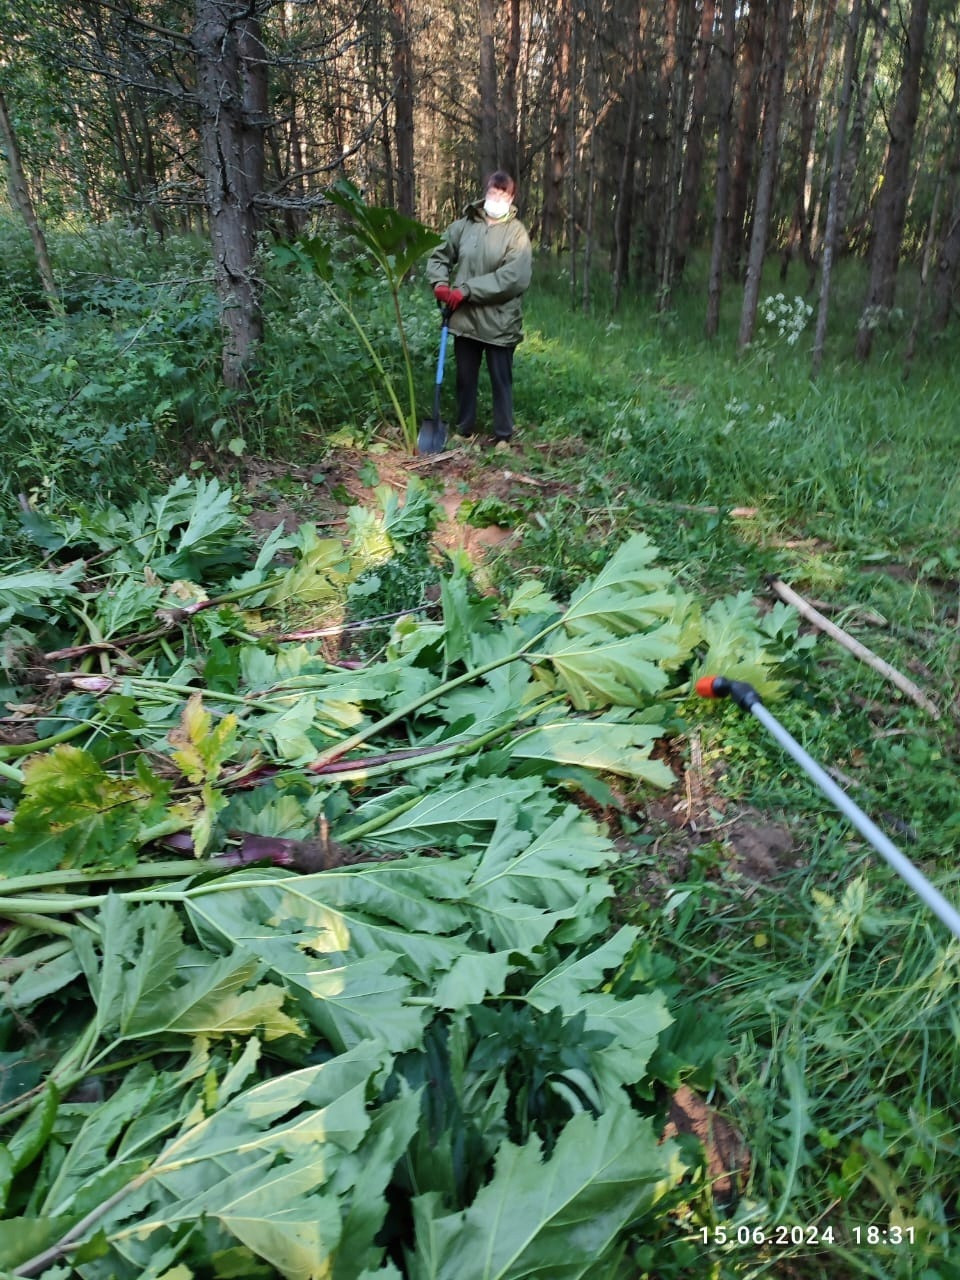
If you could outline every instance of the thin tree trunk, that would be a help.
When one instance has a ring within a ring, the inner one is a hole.
[[[666,108],[665,121],[667,128],[666,180],[664,186],[666,197],[663,222],[660,231],[659,273],[657,293],[657,308],[661,313],[669,308],[674,276],[678,206],[683,169],[683,149],[688,83],[688,70],[690,49],[687,18],[690,8],[687,3],[679,4],[674,0],[668,0],[665,11],[668,28],[663,73]]]
[[[846,134],[853,93],[853,80],[860,26],[861,0],[852,0],[845,45],[841,95],[837,118],[821,271],[819,300],[812,357],[812,374],[815,379],[821,370],[829,309],[833,262],[837,250],[839,227],[839,202],[844,185],[843,162],[846,153]]]
[[[577,303],[578,278],[577,201],[577,155],[575,134],[577,112],[576,89],[578,81],[578,54],[577,43],[578,25],[575,16],[571,21],[570,44],[570,96],[567,118],[568,192],[567,237],[569,252],[571,299],[571,308],[575,310]]]
[[[164,240],[166,228],[162,214],[157,202],[157,194],[160,184],[160,174],[158,170],[156,150],[154,143],[154,135],[148,117],[141,104],[139,114],[143,146],[143,173],[145,181],[143,194],[148,202],[148,212],[151,224],[160,242]]]
[[[585,217],[584,240],[582,296],[582,309],[586,314],[590,309],[590,297],[592,264],[594,245],[594,223],[596,196],[596,184],[597,150],[596,131],[592,131],[590,136],[587,186],[585,202]]]
[[[800,115],[799,145],[797,149],[797,186],[792,224],[781,262],[781,281],[785,281],[790,262],[799,250],[808,269],[812,273],[814,267],[809,240],[809,208],[811,203],[812,173],[814,164],[813,143],[816,120],[821,100],[821,88],[826,60],[836,14],[837,0],[827,0],[821,19],[819,31],[809,67],[805,66]]]
[[[584,206],[584,239],[581,304],[584,314],[589,312],[591,304],[592,271],[594,250],[595,214],[598,180],[598,128],[592,126],[589,130],[589,138],[586,167],[587,173]],[[607,108],[600,106],[603,91],[602,62],[597,38],[589,39],[589,31],[587,42],[589,50],[589,102],[588,117],[595,125]],[[595,13],[592,17],[594,33],[600,15]]]
[[[933,331],[939,333],[946,329],[951,317],[960,264],[960,190],[955,189],[955,197],[950,220],[937,259],[937,274],[933,289],[934,299],[932,321]]]
[[[520,0],[505,0],[507,9],[508,35],[501,85],[500,117],[501,121],[500,133],[501,147],[500,164],[515,180],[519,181],[517,90],[517,75],[520,57],[521,41],[521,25]]]
[[[942,332],[949,316],[960,246],[960,131],[957,124],[960,111],[960,54],[954,70],[954,85],[948,117],[952,124],[952,132],[940,163],[934,205],[930,220],[930,233],[925,248],[921,281],[924,288],[920,290],[908,347],[907,364],[912,361],[921,312],[920,304],[925,290],[929,294],[932,325],[934,332]],[[937,210],[941,202],[946,209],[946,217],[939,238],[936,233]],[[936,272],[931,276],[929,268],[936,254]],[[944,197],[942,203],[938,198],[942,193]]]
[[[837,248],[845,235],[853,179],[861,160],[867,124],[868,106],[872,98],[874,85],[883,49],[889,11],[889,0],[881,0],[880,4],[871,7],[867,14],[873,18],[874,30],[865,68],[852,104],[852,123],[841,172],[841,181],[837,204]]]
[[[628,86],[628,110],[622,160],[619,172],[614,218],[614,247],[612,281],[613,307],[615,312],[619,306],[623,288],[629,277],[634,201],[634,173],[636,158],[640,92],[639,73],[641,34],[638,26],[634,32],[634,42]]]
[[[780,121],[782,112],[788,39],[793,0],[775,0],[770,41],[770,61],[760,169],[758,179],[752,232],[737,345],[741,352],[753,338],[768,231],[772,198],[776,175]]]
[[[390,26],[392,42],[392,66],[394,83],[396,204],[399,211],[409,217],[414,217],[416,209],[414,127],[414,84],[410,0],[390,0]]]
[[[571,73],[572,0],[560,0],[556,13],[555,34],[556,41],[552,80],[553,87],[550,135],[546,156],[545,185],[540,241],[543,247],[551,247],[561,231],[561,214],[564,180],[567,172],[570,131],[570,114],[572,94]]]
[[[938,170],[921,260],[919,288],[917,290],[911,327],[908,335],[904,354],[903,373],[904,380],[910,375],[916,350],[916,345],[926,298],[931,263],[936,243],[936,235],[940,214],[940,206],[943,193],[945,164],[942,158]],[[950,117],[955,118],[957,104],[954,102]]]
[[[261,194],[264,167],[262,117],[258,118],[265,95],[266,72],[258,20],[248,12],[239,16],[236,5],[228,0],[196,0],[196,21],[192,35],[201,108],[202,154],[215,277],[224,334],[222,363],[224,382],[229,388],[240,389],[248,385],[255,354],[263,333],[259,283],[254,266],[258,225],[255,200]]]
[[[716,187],[714,209],[713,234],[708,289],[708,301],[705,330],[708,337],[715,337],[718,330],[725,254],[728,241],[727,221],[729,210],[730,176],[730,138],[732,126],[736,15],[736,0],[723,0],[722,17],[721,109],[718,130]]]
[[[675,263],[677,279],[682,277],[689,251],[696,221],[702,174],[703,152],[703,125],[708,93],[708,76],[713,45],[713,31],[716,13],[716,0],[703,0],[702,6],[697,58],[693,78],[689,127],[687,131],[682,185],[675,240]]]
[[[750,0],[747,22],[747,30],[741,62],[739,85],[740,108],[736,127],[734,160],[732,166],[728,223],[727,267],[732,277],[739,277],[745,238],[750,185],[754,166],[760,105],[760,87],[767,14],[767,0]]]
[[[920,87],[928,16],[929,0],[914,0],[907,35],[903,64],[903,76],[889,124],[890,137],[883,179],[875,206],[867,294],[857,333],[856,354],[864,362],[871,353],[876,316],[893,304],[909,186],[909,169],[920,99]]]
[[[36,214],[26,177],[16,134],[3,93],[0,87],[0,136],[7,163],[9,189],[12,203],[22,218],[30,236],[45,298],[50,309],[56,315],[63,315],[63,307],[55,280],[44,233]]]
[[[938,334],[946,328],[951,315],[960,259],[960,131],[955,107],[953,114],[953,133],[948,167],[949,185],[946,203],[947,215],[937,255],[936,272],[931,285],[932,307],[931,323],[933,331]],[[960,64],[954,71],[954,103],[960,96]]]
[[[495,44],[495,0],[479,0],[479,72],[480,128],[479,147],[481,166],[485,175],[499,168],[497,76]]]

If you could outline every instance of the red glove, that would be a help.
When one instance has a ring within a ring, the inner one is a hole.
[[[448,306],[454,311],[464,302],[466,295],[462,290],[442,284],[437,284],[434,288],[434,293],[439,303]]]

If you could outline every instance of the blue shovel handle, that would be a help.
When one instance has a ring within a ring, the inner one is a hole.
[[[438,386],[442,383],[446,350],[449,332],[447,318],[445,317],[441,332],[439,352],[436,379],[436,383]]]

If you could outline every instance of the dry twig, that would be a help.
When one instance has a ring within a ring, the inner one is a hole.
[[[887,679],[935,719],[940,719],[940,711],[932,701],[911,681],[904,675],[828,619],[788,586],[778,579],[770,579],[770,587],[780,599],[796,608],[800,615]]]

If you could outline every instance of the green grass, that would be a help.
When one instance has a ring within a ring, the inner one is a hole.
[[[928,345],[904,381],[896,332],[884,333],[866,370],[851,360],[853,334],[840,332],[841,317],[854,314],[859,280],[848,268],[839,283],[831,356],[816,383],[809,378],[809,330],[793,348],[764,334],[742,359],[733,355],[738,299],[728,290],[721,336],[715,343],[702,337],[703,290],[692,284],[665,320],[640,301],[616,315],[571,313],[561,284],[533,291],[527,311],[530,341],[517,357],[517,412],[534,440],[581,439],[584,450],[567,463],[567,491],[529,516],[523,552],[555,590],[574,583],[616,538],[645,527],[691,588],[710,598],[744,586],[763,599],[769,573],[830,606],[833,619],[921,685],[945,711],[936,723],[868,667],[822,638],[810,678],[773,710],[787,727],[954,902],[960,901],[956,767],[960,736],[955,703],[960,553],[960,443],[949,406],[960,397],[960,368],[942,344]],[[828,1222],[837,1228],[834,1249],[734,1247],[700,1255],[697,1274],[913,1277],[960,1276],[960,1122],[960,1020],[955,1009],[960,947],[754,721],[731,707],[685,709],[701,740],[707,778],[728,815],[748,806],[792,831],[795,851],[769,879],[754,883],[739,871],[719,812],[714,840],[694,852],[682,879],[653,894],[642,888],[676,869],[663,855],[673,836],[655,826],[636,843],[624,869],[622,911],[677,968],[686,995],[725,1018],[732,1051],[711,1102],[737,1126],[754,1158],[733,1222],[758,1226]],[[854,1244],[852,1229],[914,1225],[914,1245]],[[662,1255],[662,1275],[691,1274],[687,1235]],[[669,910],[671,895],[690,890],[681,909]],[[735,507],[757,507],[749,520],[729,515]]]
[[[820,536],[844,552],[908,551],[917,555],[956,552],[960,537],[960,444],[950,408],[960,393],[960,369],[942,348],[928,348],[904,382],[895,346],[878,344],[877,358],[864,370],[845,355],[853,335],[837,335],[833,349],[839,356],[814,383],[809,377],[809,330],[793,348],[759,326],[756,345],[739,360],[734,354],[735,297],[729,289],[721,336],[712,343],[703,338],[703,290],[691,283],[676,312],[663,320],[641,302],[625,308],[611,321],[608,313],[574,314],[554,292],[533,290],[527,311],[530,340],[517,356],[518,413],[545,436],[580,435],[598,456],[608,456],[636,495],[724,506],[758,505],[767,523]]]

